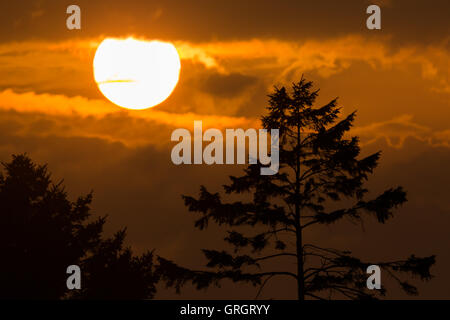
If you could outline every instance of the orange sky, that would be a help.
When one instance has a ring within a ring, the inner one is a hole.
[[[360,136],[368,151],[382,149],[384,157],[373,183],[375,189],[390,183],[403,184],[408,191],[409,202],[392,226],[379,228],[375,225],[364,233],[346,226],[342,237],[333,239],[333,243],[374,250],[383,255],[414,252],[438,255],[438,280],[423,289],[424,297],[450,297],[447,287],[450,277],[445,275],[450,266],[449,236],[444,226],[450,224],[450,203],[445,192],[450,184],[450,66],[449,1],[375,1],[382,7],[382,31],[365,30],[365,8],[370,2],[304,1],[281,1],[276,4],[266,1],[188,2],[166,1],[77,1],[82,11],[82,30],[69,32],[65,27],[65,9],[70,1],[37,1],[4,1],[0,7],[0,160],[7,161],[12,153],[28,152],[34,160],[47,162],[57,177],[63,178],[72,194],[84,193],[94,188],[95,211],[109,214],[111,229],[128,224],[130,242],[137,250],[156,247],[163,254],[195,266],[203,238],[195,231],[180,198],[181,193],[195,194],[201,183],[217,187],[226,182],[226,174],[239,172],[239,168],[175,167],[170,162],[170,134],[174,128],[192,128],[193,120],[203,120],[203,127],[232,128],[256,127],[266,104],[266,95],[274,85],[285,85],[297,80],[303,74],[320,88],[319,105],[337,96],[345,114],[358,109],[355,133]],[[124,110],[107,101],[98,90],[93,78],[92,61],[97,45],[107,36],[126,37],[132,35],[141,39],[172,41],[182,58],[179,84],[166,101],[152,109],[141,111]],[[385,253],[378,248],[389,247]]]

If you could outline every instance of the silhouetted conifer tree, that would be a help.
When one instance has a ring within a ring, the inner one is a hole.
[[[247,282],[260,286],[260,291],[269,280],[279,276],[287,276],[297,283],[299,301],[306,297],[318,299],[339,298],[361,299],[378,297],[385,294],[385,290],[368,290],[366,286],[367,275],[366,268],[374,263],[383,270],[383,274],[392,276],[408,294],[417,294],[417,289],[401,277],[401,273],[416,276],[423,280],[431,279],[430,268],[435,262],[435,256],[420,258],[413,255],[399,261],[363,261],[353,256],[350,251],[322,247],[304,238],[304,229],[337,223],[346,218],[359,221],[368,216],[374,216],[377,221],[383,224],[393,216],[395,208],[407,201],[405,192],[402,187],[392,187],[370,200],[366,199],[368,191],[363,185],[378,163],[380,152],[361,158],[358,138],[346,135],[352,126],[355,116],[354,112],[344,118],[339,118],[340,110],[336,98],[320,108],[313,107],[319,90],[313,90],[312,83],[303,78],[297,83],[293,83],[291,93],[284,87],[275,89],[269,96],[268,115],[262,117],[262,124],[265,129],[280,129],[280,170],[276,175],[266,176],[260,174],[260,164],[249,165],[240,177],[231,176],[231,183],[223,187],[226,194],[248,194],[253,198],[249,201],[224,202],[220,193],[211,193],[202,185],[199,197],[183,196],[186,205],[190,211],[201,214],[194,226],[201,230],[207,228],[209,222],[213,222],[228,228],[225,241],[235,249],[231,252],[223,250],[204,249],[209,271],[199,271],[183,268],[168,260],[159,257],[161,273],[168,286],[173,286],[179,291],[182,285],[190,281],[199,289],[218,284],[223,279],[230,279],[235,282]],[[277,270],[267,270],[263,263],[284,257],[290,258],[296,267],[292,269],[291,264],[276,264]]]
[[[109,239],[102,239],[102,233],[106,218],[102,217],[92,221],[90,206],[92,199],[92,193],[78,198],[75,202],[69,201],[62,183],[53,184],[46,165],[35,165],[27,155],[14,155],[10,163],[2,163],[5,171],[0,174],[0,252],[1,256],[0,267],[0,299],[55,299],[71,297],[104,299],[113,298],[131,298],[140,299],[153,297],[157,278],[153,273],[152,252],[137,257],[132,255],[131,249],[123,248],[125,229]],[[81,269],[81,291],[69,291],[66,285],[67,275],[66,270],[69,265],[79,265]]]

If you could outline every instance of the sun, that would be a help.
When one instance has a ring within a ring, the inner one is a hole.
[[[132,38],[122,39],[107,38],[101,42],[96,51],[93,63],[94,77],[99,89],[106,98],[115,104],[128,109],[144,109],[156,106],[168,98],[176,86],[179,78],[181,64],[178,53],[173,44],[160,41],[145,41]]]

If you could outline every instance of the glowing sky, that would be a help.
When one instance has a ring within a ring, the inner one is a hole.
[[[359,110],[354,133],[360,136],[367,151],[383,150],[382,164],[373,181],[375,191],[388,183],[405,185],[410,200],[390,226],[367,225],[365,234],[355,227],[345,226],[342,236],[326,240],[339,245],[354,247],[357,252],[377,251],[383,258],[413,252],[438,255],[438,265],[433,271],[440,279],[422,287],[423,297],[449,298],[448,288],[450,263],[449,236],[445,226],[450,225],[450,203],[447,196],[450,177],[450,30],[448,1],[422,1],[374,1],[382,7],[382,31],[365,30],[365,8],[370,2],[309,1],[228,1],[219,3],[214,1],[76,1],[82,11],[82,30],[70,31],[65,28],[65,9],[69,1],[5,1],[0,4],[0,161],[9,160],[11,153],[26,152],[37,161],[47,162],[57,177],[63,178],[73,195],[94,189],[95,211],[109,214],[111,230],[127,224],[130,243],[137,249],[157,248],[162,254],[192,265],[202,265],[197,260],[204,235],[193,230],[191,217],[187,214],[180,197],[181,193],[196,193],[200,184],[221,186],[230,172],[237,173],[239,168],[177,168],[170,164],[170,132],[175,128],[191,128],[194,120],[203,120],[203,128],[247,127],[256,126],[266,104],[266,95],[273,85],[284,85],[297,80],[303,74],[321,88],[319,104],[338,96],[344,113]],[[130,35],[173,42],[179,52],[182,65],[179,83],[171,96],[156,108],[137,112],[122,110],[106,100],[98,90],[92,75],[92,61],[97,46],[106,36],[125,37]],[[219,298],[224,293],[212,291]],[[313,237],[328,235],[326,231]]]

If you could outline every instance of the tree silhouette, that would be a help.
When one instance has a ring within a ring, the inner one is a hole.
[[[157,283],[158,278],[154,271],[153,258],[153,252],[147,252],[140,256],[134,256],[130,248],[123,248],[123,243],[125,236],[125,230],[121,230],[115,234],[113,238],[103,241],[92,250],[92,254],[85,258],[82,263],[84,270],[86,270],[86,279],[84,282],[84,286],[81,291],[75,293],[74,298],[78,297],[88,299],[141,299],[152,298],[156,292],[155,284]]]
[[[268,115],[262,117],[262,126],[267,129],[278,128],[280,133],[280,171],[273,176],[260,175],[260,164],[246,166],[244,175],[239,177],[230,176],[231,183],[224,186],[225,194],[251,196],[250,201],[223,202],[221,194],[210,192],[202,185],[199,197],[183,196],[186,207],[202,216],[194,224],[200,230],[207,228],[209,221],[228,227],[224,241],[233,247],[233,252],[203,249],[209,271],[190,270],[179,266],[171,261],[159,257],[162,275],[168,286],[174,286],[178,291],[187,282],[192,282],[198,289],[220,284],[221,279],[230,279],[235,282],[247,282],[259,287],[258,295],[269,280],[279,276],[287,276],[295,280],[298,290],[298,299],[303,301],[306,297],[315,299],[344,298],[355,299],[376,298],[385,295],[385,286],[380,290],[367,290],[367,266],[375,264],[396,280],[403,290],[410,294],[416,294],[418,289],[400,277],[401,273],[418,276],[423,280],[431,279],[430,268],[435,262],[435,256],[420,258],[413,255],[399,261],[363,261],[353,256],[350,251],[322,247],[304,239],[304,231],[308,228],[335,223],[345,218],[360,222],[367,216],[374,216],[378,222],[383,224],[393,216],[395,208],[407,201],[405,192],[401,186],[388,189],[374,199],[366,200],[368,190],[364,187],[364,183],[377,165],[381,152],[359,159],[360,150],[358,138],[346,136],[355,118],[355,112],[339,120],[340,108],[336,98],[322,107],[313,107],[318,93],[310,82],[302,78],[298,83],[294,83],[290,92],[284,87],[275,89],[269,97]],[[287,265],[277,264],[281,270],[267,270],[263,263],[281,258],[292,259],[296,266],[295,271]]]
[[[119,231],[112,239],[102,239],[103,228],[107,217],[101,217],[91,222],[90,206],[92,199],[92,193],[78,198],[75,202],[70,202],[62,183],[53,184],[46,165],[35,165],[27,155],[13,155],[11,163],[3,163],[4,173],[0,173],[0,250],[1,254],[0,273],[1,277],[0,298],[7,299],[55,299],[71,297],[84,298],[150,298],[154,295],[157,278],[153,273],[152,254],[148,252],[140,257],[133,256],[129,248],[122,248],[126,230]],[[69,291],[66,286],[66,267],[76,264],[80,266],[82,274],[82,291]]]

